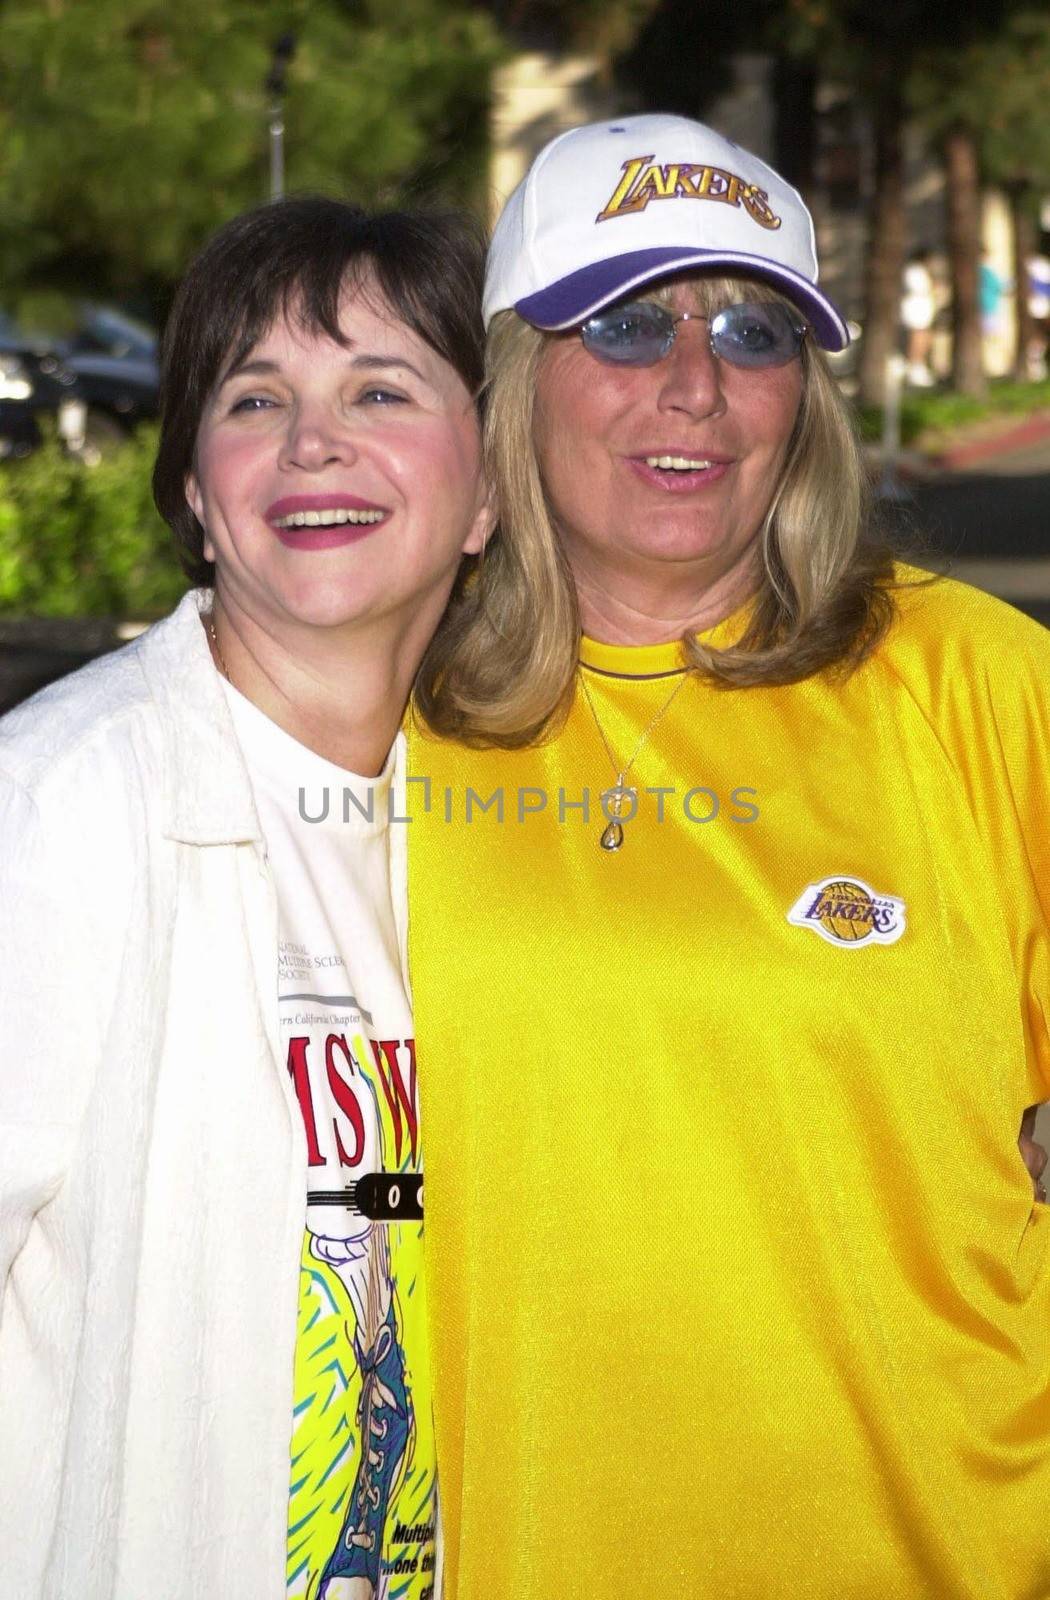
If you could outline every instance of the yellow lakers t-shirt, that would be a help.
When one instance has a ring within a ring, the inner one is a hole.
[[[873,657],[851,676],[827,674],[790,686],[730,692],[690,678],[651,728],[626,779],[639,796],[618,851],[599,847],[607,821],[599,801],[680,679],[679,646],[620,648],[584,642],[582,669],[596,714],[580,691],[562,733],[524,752],[469,751],[413,734],[410,889],[415,1020],[427,1154],[426,1263],[448,1600],[610,1600],[629,1595],[737,1600],[1039,1600],[1050,1598],[1050,1214],[1034,1198],[1015,1145],[1023,1108],[1050,1095],[1050,634],[998,602],[950,581],[898,591],[899,618]]]

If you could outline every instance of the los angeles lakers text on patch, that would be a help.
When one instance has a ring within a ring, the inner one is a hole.
[[[854,948],[866,942],[874,944],[893,944],[900,938],[905,929],[905,903],[891,896],[879,895],[862,881],[839,875],[809,885],[787,914],[788,921],[797,926],[810,928],[833,944]]]
[[[643,211],[652,200],[680,198],[721,202],[744,209],[760,226],[771,231],[781,228],[781,220],[770,208],[766,191],[727,171],[710,166],[687,163],[654,164],[650,155],[630,159],[623,163],[622,176],[608,202],[595,220],[599,222],[619,216]]]

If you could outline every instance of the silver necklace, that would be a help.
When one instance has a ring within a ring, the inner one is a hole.
[[[584,673],[581,669],[579,676],[587,703],[616,777],[616,785],[602,794],[603,802],[607,802],[607,822],[599,841],[601,850],[612,852],[619,850],[624,842],[624,809],[630,801],[632,818],[637,808],[637,790],[626,784],[626,778],[653,730],[668,711],[689,677],[689,672],[684,672],[669,696],[654,714],[640,735],[628,760],[621,767],[612,749],[597,713]]]

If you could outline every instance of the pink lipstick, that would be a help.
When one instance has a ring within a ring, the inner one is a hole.
[[[305,551],[331,549],[358,541],[386,521],[390,514],[388,509],[355,495],[334,493],[301,495],[282,497],[268,506],[265,516],[277,537],[288,548]]]

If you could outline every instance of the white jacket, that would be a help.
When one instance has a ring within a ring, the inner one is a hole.
[[[207,597],[199,591],[133,644],[46,690],[0,724],[0,1587],[14,1600],[283,1600],[297,1295],[307,1170],[303,1126],[278,1044],[277,906],[249,781],[197,613]],[[404,960],[404,829],[393,828],[395,892]]]

